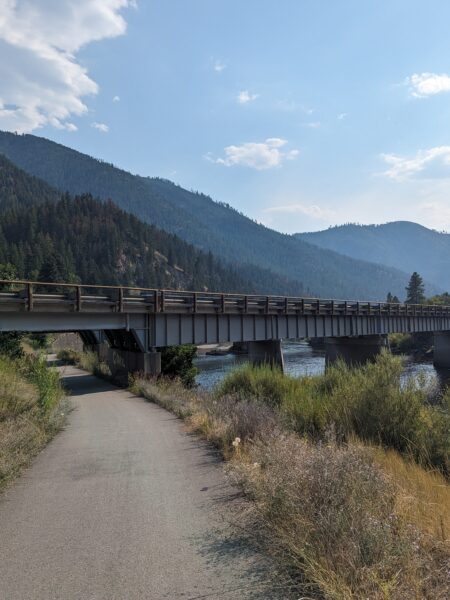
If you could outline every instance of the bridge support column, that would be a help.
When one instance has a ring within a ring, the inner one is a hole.
[[[284,360],[281,345],[281,340],[268,340],[264,341],[248,342],[248,356],[251,363],[258,365],[266,364],[272,366],[276,366],[280,368],[284,371]]]
[[[434,332],[434,365],[439,368],[450,369],[450,331],[443,332]]]
[[[355,366],[366,362],[375,358],[380,353],[383,348],[387,347],[387,336],[381,335],[372,335],[368,336],[344,337],[333,337],[325,338],[326,361],[326,365],[330,365],[338,360],[343,360],[346,364]]]
[[[106,354],[104,350],[100,353],[100,360],[103,360],[109,367],[113,379],[119,382],[126,383],[128,379],[128,375],[134,373],[141,373],[145,375],[156,376],[161,373],[161,353],[157,352],[136,352],[111,348],[107,348]]]

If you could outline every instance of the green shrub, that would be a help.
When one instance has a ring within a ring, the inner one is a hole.
[[[217,397],[233,394],[241,398],[254,399],[278,409],[290,428],[303,435],[322,440],[328,431],[333,428],[339,440],[348,440],[355,436],[373,443],[385,446],[413,456],[420,462],[434,465],[450,473],[450,412],[442,407],[432,407],[427,402],[427,391],[425,384],[411,380],[402,384],[403,360],[384,351],[377,357],[376,361],[357,368],[350,368],[341,362],[329,367],[323,375],[295,379],[265,367],[244,366],[228,375],[216,390]]]
[[[161,354],[161,374],[165,377],[172,379],[180,379],[186,387],[193,387],[198,370],[193,364],[194,359],[197,351],[196,346],[192,345],[183,345],[179,346],[174,346],[163,348]]]

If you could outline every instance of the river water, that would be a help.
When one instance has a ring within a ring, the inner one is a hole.
[[[325,366],[325,354],[323,350],[314,349],[304,341],[296,342],[283,342],[283,351],[286,373],[295,377],[320,374],[324,372]],[[200,355],[194,360],[199,372],[196,379],[198,385],[206,389],[211,389],[231,370],[240,364],[247,362],[248,358],[244,355],[227,354],[222,356]],[[409,377],[422,378],[437,392],[450,383],[450,370],[437,370],[430,361],[417,362],[407,358],[405,363],[404,380]]]

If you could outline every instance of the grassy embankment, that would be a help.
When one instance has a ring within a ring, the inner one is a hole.
[[[450,416],[444,407],[429,407],[426,401],[426,389],[412,382],[404,388],[400,387],[401,359],[384,354],[375,363],[353,371],[340,364],[321,376],[294,379],[266,368],[244,367],[230,374],[213,394],[186,389],[166,381],[135,380],[133,390],[178,415],[217,446],[229,462],[231,472],[253,503],[266,548],[273,553],[290,577],[292,588],[304,598],[323,598],[336,600],[439,599],[448,598],[450,547],[450,487],[444,474],[449,474]],[[449,395],[442,402],[448,403]]]
[[[249,498],[254,511],[251,535],[255,531],[267,551],[273,554],[289,582],[287,586],[297,598],[339,600],[397,600],[422,599],[437,600],[448,598],[450,586],[450,487],[448,480],[450,469],[450,392],[444,397],[440,407],[428,406],[425,386],[413,382],[401,387],[402,360],[385,353],[374,363],[353,371],[342,364],[329,369],[324,375],[294,379],[275,370],[246,366],[231,373],[213,393],[186,389],[178,382],[137,378],[132,385],[133,391],[173,412],[220,449],[229,466],[230,472]],[[93,372],[105,370],[94,355],[67,354],[60,357],[71,360]]]
[[[26,356],[15,360],[0,354],[0,490],[4,487],[42,448],[63,425],[65,411],[60,405],[64,395],[58,374],[54,369],[48,368],[44,356]]]

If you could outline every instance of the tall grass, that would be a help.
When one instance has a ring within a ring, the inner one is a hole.
[[[436,467],[450,474],[450,412],[444,406],[450,402],[446,396],[440,406],[431,406],[427,401],[428,392],[424,383],[411,379],[401,384],[403,369],[402,359],[383,352],[374,363],[369,363],[357,369],[352,369],[341,362],[331,367],[322,375],[297,379],[284,375],[269,368],[246,365],[228,375],[216,391],[217,398],[235,393],[240,397],[253,398],[266,405],[276,407],[292,429],[302,435],[307,435],[314,439],[322,439],[328,430],[333,427],[339,440],[347,440],[355,436],[372,443],[379,444],[414,457],[418,462]]]
[[[60,404],[63,397],[63,390],[56,370],[47,368],[45,357],[26,357],[15,361],[0,354],[0,489],[17,474],[55,433],[63,425],[65,409],[61,411]]]

